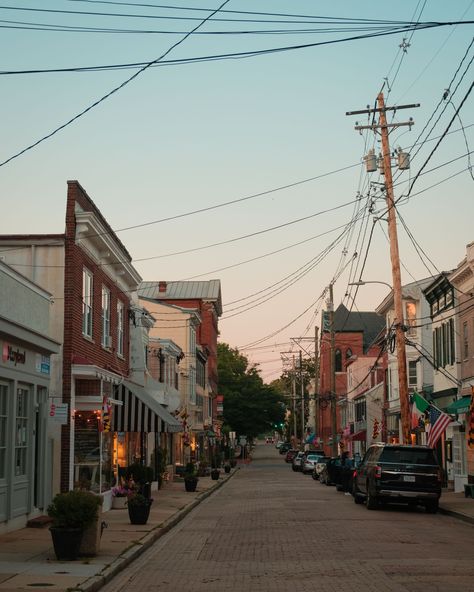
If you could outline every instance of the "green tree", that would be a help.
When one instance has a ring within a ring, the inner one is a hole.
[[[262,433],[272,431],[285,421],[285,408],[281,394],[274,387],[264,384],[256,366],[250,366],[247,358],[236,349],[224,343],[218,343],[218,350],[219,391],[224,397],[224,422],[239,434],[253,438]]]

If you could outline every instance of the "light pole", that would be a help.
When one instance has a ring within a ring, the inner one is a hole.
[[[368,284],[381,284],[385,285],[391,290],[392,290],[392,286],[388,283],[383,281],[365,281],[359,280],[361,281],[354,282],[347,284],[350,286],[362,286]]]

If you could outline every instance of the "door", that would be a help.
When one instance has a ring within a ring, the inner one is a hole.
[[[466,449],[465,432],[460,432],[458,428],[453,430],[453,436],[452,440],[453,446],[453,461],[454,483],[454,489],[456,493],[464,490],[464,486],[467,482],[467,468]]]

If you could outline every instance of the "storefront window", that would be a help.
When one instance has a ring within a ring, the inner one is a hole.
[[[113,433],[100,431],[100,411],[80,411],[75,413],[74,450],[74,488],[98,493],[109,490],[115,482],[112,463]]]
[[[18,388],[17,391],[16,410],[15,443],[15,476],[26,475],[27,469],[28,428],[28,397],[29,391],[25,388]]]
[[[0,384],[0,479],[4,479],[6,475],[5,473],[6,467],[6,437],[7,415],[7,404],[8,386],[4,384]]]

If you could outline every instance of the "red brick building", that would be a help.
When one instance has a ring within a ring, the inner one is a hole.
[[[328,455],[332,455],[334,437],[338,443],[342,434],[341,417],[341,403],[345,402],[347,391],[347,380],[346,365],[348,360],[354,356],[377,356],[381,349],[376,343],[377,336],[384,330],[386,319],[374,312],[349,311],[342,303],[334,313],[335,355],[335,394],[331,393],[331,351],[329,317],[328,311],[323,311],[320,356],[320,371],[319,394],[320,406],[319,424],[320,428],[318,436],[322,442],[324,449]],[[336,400],[336,411],[337,425],[336,436],[332,432],[332,404]]]

